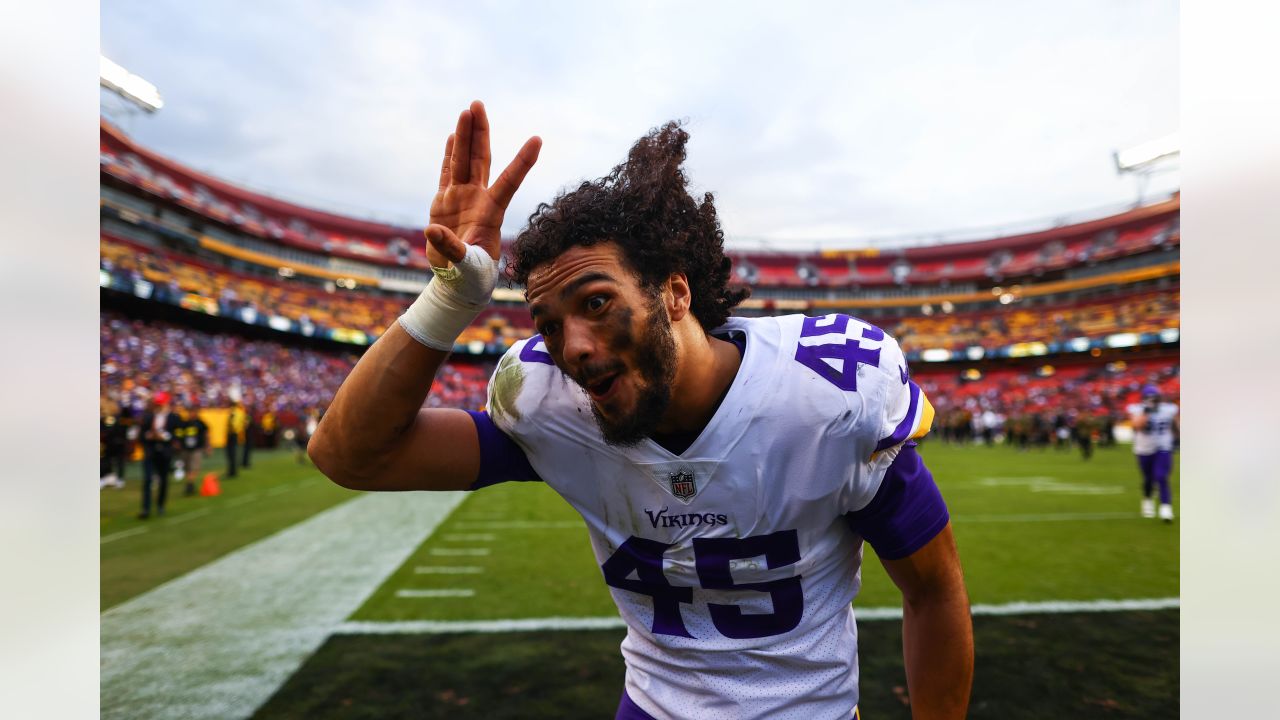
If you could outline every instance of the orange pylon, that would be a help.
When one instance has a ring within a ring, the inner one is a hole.
[[[212,472],[206,474],[203,478],[200,490],[200,495],[204,497],[218,496],[221,492],[217,474]]]

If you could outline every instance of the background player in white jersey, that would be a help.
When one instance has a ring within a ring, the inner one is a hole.
[[[1133,449],[1143,477],[1141,512],[1144,518],[1157,516],[1153,495],[1158,488],[1160,502],[1158,514],[1160,519],[1170,523],[1174,519],[1169,481],[1172,465],[1172,454],[1174,443],[1174,433],[1178,426],[1178,407],[1175,403],[1162,402],[1158,387],[1149,384],[1142,389],[1142,402],[1133,404],[1128,408],[1134,430]]]
[[[966,713],[973,668],[973,643],[967,596],[945,506],[912,441],[929,431],[933,408],[910,378],[898,344],[879,329],[847,316],[741,319],[728,314],[748,293],[727,287],[730,265],[710,193],[700,203],[688,195],[682,165],[687,134],[673,123],[656,130],[633,146],[626,164],[539,207],[513,247],[512,278],[523,284],[539,334],[514,346],[493,374],[487,413],[422,408],[432,380],[459,333],[487,303],[494,284],[504,210],[539,153],[540,141],[531,137],[501,176],[489,184],[489,127],[478,101],[462,114],[450,139],[426,237],[438,278],[362,358],[336,396],[309,446],[316,467],[345,487],[368,490],[468,490],[507,480],[547,482],[583,515],[606,582],[629,629],[622,649],[628,668],[618,718],[854,718],[858,699],[855,625],[850,604],[859,586],[863,539],[871,543],[904,597],[904,651],[913,716],[957,719]]]

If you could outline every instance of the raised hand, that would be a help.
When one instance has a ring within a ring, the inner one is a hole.
[[[428,258],[435,267],[446,267],[450,261],[460,261],[466,252],[466,244],[480,245],[496,261],[500,255],[501,227],[506,210],[513,196],[536,161],[541,147],[541,139],[535,136],[526,141],[511,162],[493,184],[489,184],[491,157],[488,117],[483,104],[477,100],[460,114],[455,132],[447,140],[439,181],[439,188],[430,207],[430,224],[425,231]]]

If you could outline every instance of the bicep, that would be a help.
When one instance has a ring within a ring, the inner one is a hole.
[[[462,410],[433,408],[420,410],[413,424],[405,433],[388,458],[384,472],[379,475],[378,487],[366,489],[389,491],[414,490],[468,490],[475,481],[480,471],[480,446],[475,423],[467,412]]]
[[[396,452],[384,476],[385,486],[376,488],[382,490],[473,490],[508,481],[537,481],[541,479],[533,469],[522,449],[496,425],[487,413],[448,409],[429,409],[421,411]]]

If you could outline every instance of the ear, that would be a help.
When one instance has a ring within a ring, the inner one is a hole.
[[[690,314],[691,299],[691,291],[686,276],[682,273],[673,273],[667,280],[664,295],[669,316],[672,323],[678,322]]]

